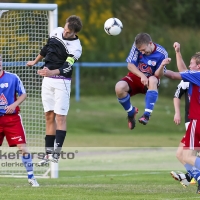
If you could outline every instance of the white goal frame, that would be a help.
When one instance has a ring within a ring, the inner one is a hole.
[[[49,30],[48,31],[49,33],[55,28],[58,26],[58,8],[57,4],[49,4],[31,3],[0,3],[0,10],[7,12],[7,11],[14,10],[18,10],[43,11],[48,11],[48,26]],[[48,173],[50,173],[50,177],[53,178],[58,178],[58,163],[51,163],[50,168],[40,177],[44,177],[44,178],[48,177]],[[18,177],[20,176],[15,176]],[[1,19],[1,15],[0,17]],[[42,115],[41,117],[43,117]]]

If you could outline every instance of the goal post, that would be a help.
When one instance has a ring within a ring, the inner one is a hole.
[[[41,62],[29,69],[25,64],[32,59],[33,61],[47,41],[50,31],[51,31],[58,26],[58,11],[57,4],[21,3],[0,3],[0,54],[2,54],[3,62],[3,68],[8,71],[17,74],[22,81],[26,90],[28,96],[21,106],[21,114],[23,123],[26,133],[28,148],[31,151],[44,151],[45,124],[44,115],[41,98],[41,91],[42,77],[37,75],[37,70],[43,63]],[[5,155],[0,161],[0,175],[8,175],[17,176],[27,174],[23,166],[9,165],[12,167],[3,167],[2,163],[10,162],[13,163],[19,162],[22,160],[9,160]],[[52,163],[50,167],[36,167],[34,164],[34,171],[36,176],[40,176],[47,177],[48,172],[50,172],[50,178],[58,178],[58,164]],[[12,151],[12,147],[8,149],[5,139],[0,153]]]

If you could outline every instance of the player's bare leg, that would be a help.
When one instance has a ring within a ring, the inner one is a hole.
[[[175,173],[177,172],[171,171],[170,173],[173,178],[181,183],[183,187],[187,187],[191,182],[192,178],[190,174],[189,173],[185,173],[185,174],[181,172]],[[184,165],[187,163],[184,162],[183,155],[183,149],[184,145],[181,141],[180,143],[177,150],[176,155],[177,159]]]
[[[26,145],[27,144],[18,144],[17,146],[20,151],[21,151],[22,155],[22,162],[24,165],[24,166],[26,169],[28,176],[28,183],[33,187],[39,187],[39,185],[37,181],[34,176],[33,169],[32,157],[30,153],[29,153],[27,148]]]

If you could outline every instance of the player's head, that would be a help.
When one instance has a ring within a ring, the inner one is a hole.
[[[191,58],[189,67],[191,69],[189,70],[199,71],[200,69],[200,52],[195,53]]]
[[[66,38],[74,38],[76,33],[78,33],[82,28],[82,23],[80,17],[76,16],[77,15],[74,15],[70,16],[70,17],[66,19],[66,23],[64,29],[63,36]]]
[[[135,44],[138,50],[143,54],[150,55],[153,51],[155,47],[153,43],[150,35],[146,33],[138,33],[140,34],[136,35],[135,40]]]

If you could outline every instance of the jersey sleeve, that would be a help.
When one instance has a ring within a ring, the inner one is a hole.
[[[184,93],[185,94],[186,93],[188,89],[187,85],[190,85],[186,83],[189,83],[187,82],[181,81],[178,85],[174,95],[174,98],[179,98],[180,100]]]
[[[48,47],[49,46],[49,42],[51,37],[57,35],[57,32],[61,30],[63,30],[63,28],[62,27],[58,27],[53,30],[51,32],[47,41],[47,42],[43,48],[41,48],[40,55],[44,57],[46,56]]]
[[[50,32],[50,35],[49,33],[50,39],[52,36],[56,36],[58,33],[59,32],[63,32],[64,28],[60,27],[58,27],[54,29]]]
[[[198,86],[200,86],[200,71],[195,71],[187,70],[189,71],[181,72],[180,73],[180,74],[182,78],[185,82],[189,82]]]
[[[16,74],[15,86],[16,84],[15,88],[16,92],[17,92],[18,96],[22,96],[21,95],[26,93],[25,89],[22,82],[18,76]]]
[[[168,54],[166,50],[162,49],[161,54],[161,56],[158,62],[157,61],[156,70],[160,67],[160,66],[162,62],[165,58],[168,58]],[[163,70],[164,68],[164,73],[165,73],[167,69],[166,70],[166,66],[164,66]]]
[[[71,71],[73,64],[77,61],[75,57],[73,56],[75,55],[69,55],[66,60],[62,67],[60,69],[59,67],[60,75],[64,75],[69,72]]]
[[[42,49],[41,47],[40,55],[44,57],[45,57],[47,53],[47,49],[49,45],[48,45],[50,38],[49,38],[46,44]]]
[[[82,47],[78,42],[75,47],[77,48],[72,48],[69,53],[68,58],[67,56],[66,60],[61,68],[59,68],[60,74],[60,75],[64,75],[69,72],[72,68],[73,64],[79,59],[82,53]]]
[[[135,42],[132,47],[126,60],[126,62],[131,63],[135,65],[137,68],[139,61],[139,56],[140,52],[138,50],[135,45]]]

